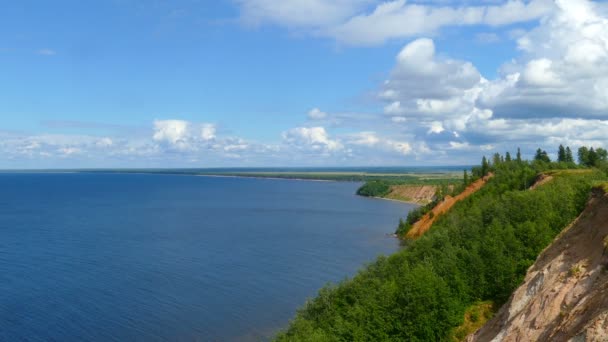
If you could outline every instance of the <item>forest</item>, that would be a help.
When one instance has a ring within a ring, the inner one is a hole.
[[[276,337],[277,341],[460,341],[470,332],[458,328],[463,324],[465,312],[479,303],[491,303],[494,309],[506,302],[514,289],[521,283],[528,268],[544,248],[549,245],[558,233],[576,218],[586,205],[591,188],[608,180],[608,168],[604,149],[594,149],[594,157],[589,159],[590,148],[579,150],[577,165],[569,148],[560,147],[557,161],[551,161],[546,152],[540,150],[532,161],[522,160],[520,151],[514,156],[496,154],[489,159],[484,157],[480,166],[463,175],[465,185],[492,171],[495,175],[481,190],[457,204],[447,213],[438,218],[430,231],[417,240],[405,242],[405,247],[393,255],[379,258],[360,271],[357,275],[338,284],[330,284],[320,290],[316,298],[310,300],[299,310],[287,329]],[[528,189],[542,173],[551,173],[553,180],[532,191]]]

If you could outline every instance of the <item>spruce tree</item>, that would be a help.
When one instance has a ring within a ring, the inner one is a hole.
[[[585,146],[583,146],[578,149],[578,157],[579,165],[584,166],[590,166],[589,163],[589,149]]]
[[[558,152],[558,162],[566,162],[567,160],[566,151],[563,145],[560,144]]]
[[[522,157],[520,148],[518,146],[516,157],[517,162],[522,162]]]
[[[484,156],[483,155],[482,162],[482,170],[481,175],[482,177],[486,175],[488,173],[489,169],[489,164],[486,157]]]
[[[572,151],[569,146],[567,147],[566,148],[566,162],[570,163],[574,163],[574,160]]]

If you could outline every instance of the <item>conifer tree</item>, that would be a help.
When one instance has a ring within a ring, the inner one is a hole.
[[[569,146],[567,147],[566,148],[566,162],[570,163],[574,163],[574,160],[572,151]]]
[[[516,157],[517,162],[522,162],[522,157],[520,148],[518,146]]]
[[[489,164],[486,157],[484,155],[482,159],[482,164],[481,175],[482,177],[486,175],[488,173],[489,169]]]
[[[558,162],[566,162],[567,160],[566,151],[563,145],[560,144],[558,151]]]

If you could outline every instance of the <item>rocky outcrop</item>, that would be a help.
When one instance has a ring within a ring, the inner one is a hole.
[[[546,250],[542,252],[535,263],[528,271],[523,284],[514,293],[510,299],[499,311],[496,316],[477,332],[467,338],[468,341],[608,341],[608,196],[605,191],[598,188],[594,192],[586,208],[570,227],[566,228]]]

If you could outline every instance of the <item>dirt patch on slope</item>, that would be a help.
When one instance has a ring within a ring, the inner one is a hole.
[[[534,190],[539,187],[553,180],[553,176],[548,175],[544,174],[540,174],[537,178],[535,182],[529,189],[530,190]]]
[[[491,173],[486,176],[472,183],[462,192],[455,197],[447,196],[428,213],[423,216],[420,220],[415,223],[406,235],[406,238],[415,239],[421,236],[430,229],[432,225],[439,216],[445,213],[458,202],[466,198],[481,189],[485,183],[494,175]]]
[[[556,239],[538,258],[534,265],[529,269],[523,284],[514,293],[508,303],[503,306],[491,321],[474,334],[468,337],[468,341],[608,341],[608,195],[602,190],[596,189],[586,208],[573,224],[562,232]]]
[[[390,189],[390,193],[384,197],[391,199],[399,200],[413,203],[422,204],[426,204],[432,201],[435,197],[437,190],[437,186],[431,185],[393,185]]]

